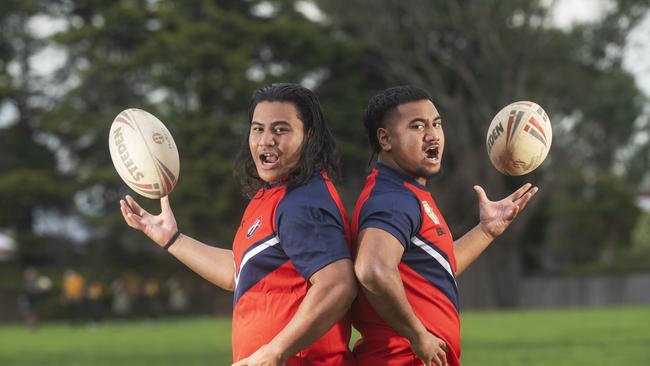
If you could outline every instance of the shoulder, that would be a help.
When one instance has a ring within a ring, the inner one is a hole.
[[[419,212],[419,201],[417,197],[412,191],[405,187],[394,184],[385,187],[375,186],[364,203],[362,209],[363,210],[370,210],[374,211],[378,210]]]
[[[303,208],[314,208],[323,209],[334,212],[338,211],[337,206],[331,191],[332,187],[327,186],[332,184],[321,176],[317,175],[305,184],[296,187],[288,188],[277,209],[278,213],[284,213]]]

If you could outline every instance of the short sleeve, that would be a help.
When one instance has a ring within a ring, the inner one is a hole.
[[[292,205],[291,209],[285,210],[277,216],[277,229],[281,247],[289,257],[293,265],[304,278],[308,280],[316,272],[331,263],[338,260],[351,257],[348,246],[343,225],[334,213],[322,207],[316,207],[305,205]]]
[[[359,231],[369,228],[376,228],[381,229],[389,233],[393,236],[407,249],[411,239],[419,230],[421,223],[421,215],[418,202],[414,196],[401,193],[387,193],[370,197],[364,204],[360,212],[359,219]]]

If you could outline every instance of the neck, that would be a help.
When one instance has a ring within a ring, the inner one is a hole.
[[[394,160],[392,156],[383,152],[379,152],[377,162],[382,163],[412,178],[422,185],[426,185],[427,178],[423,177],[414,175],[410,173],[405,170]]]

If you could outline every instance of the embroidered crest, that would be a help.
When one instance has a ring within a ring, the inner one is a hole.
[[[427,201],[423,201],[421,202],[425,212],[434,223],[434,224],[439,225],[440,223],[439,219],[438,218],[435,214],[431,207]]]
[[[247,238],[251,237],[258,228],[261,227],[261,217],[260,215],[255,221],[249,228],[246,233],[246,238]]]

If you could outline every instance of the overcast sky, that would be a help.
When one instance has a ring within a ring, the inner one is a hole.
[[[640,24],[628,36],[628,40],[627,45],[624,51],[624,67],[634,74],[640,88],[644,91],[646,95],[650,96],[650,13],[648,13]],[[591,22],[598,21],[603,11],[611,7],[614,2],[607,0],[558,0],[555,4],[552,17],[556,25],[561,28],[568,28],[576,22]]]

